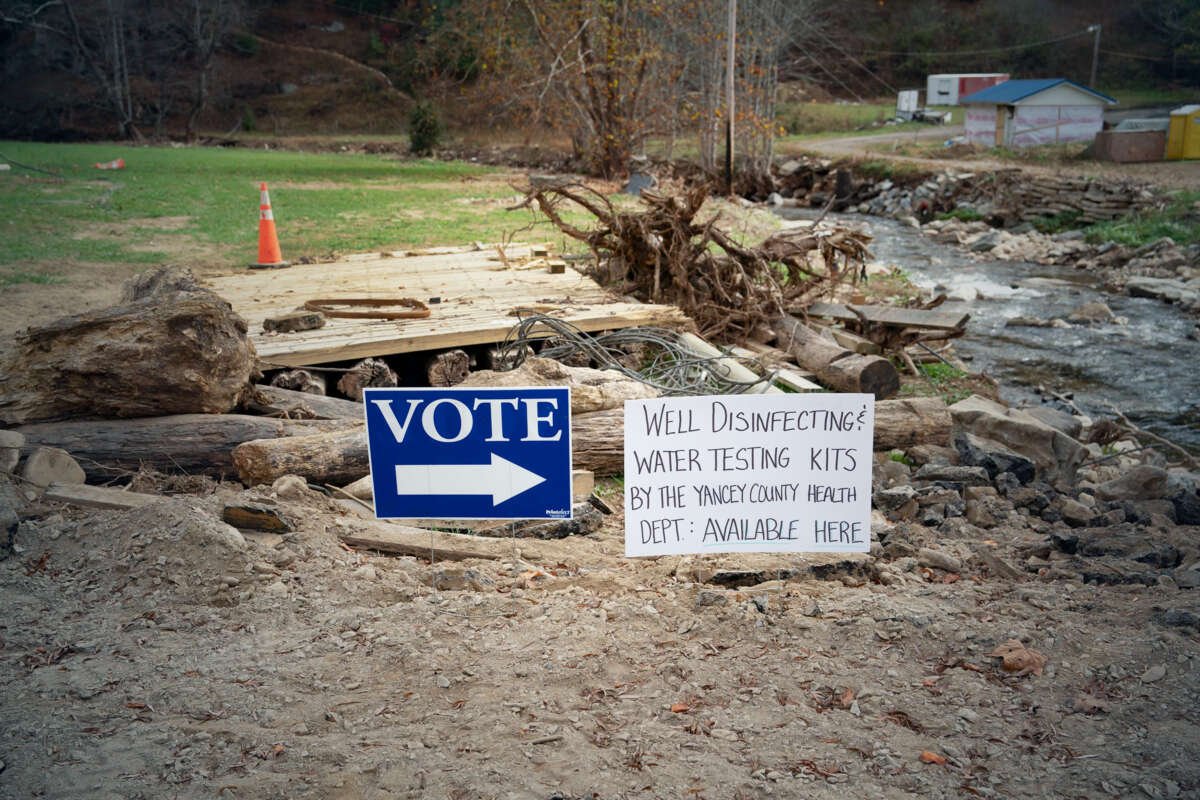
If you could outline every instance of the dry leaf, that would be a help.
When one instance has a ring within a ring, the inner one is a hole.
[[[1047,661],[1046,656],[1036,650],[1028,649],[1018,639],[1011,639],[996,647],[988,656],[1003,659],[1003,668],[1008,671],[1015,672],[1019,675],[1026,675],[1031,674],[1040,676]]]
[[[920,760],[925,763],[943,765],[946,763],[946,758],[938,754],[931,751],[925,750],[920,754]]]
[[[676,702],[670,706],[670,711],[674,713],[682,713],[691,710],[691,706],[686,703],[682,702]]]

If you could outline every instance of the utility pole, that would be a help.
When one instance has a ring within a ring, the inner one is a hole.
[[[734,100],[735,80],[735,51],[737,0],[729,0],[729,15],[727,37],[726,92],[726,134],[725,177],[728,193],[733,194],[733,160],[735,104]]]
[[[1101,30],[1101,24],[1094,24],[1085,29],[1089,32],[1094,32],[1094,40],[1089,87],[1096,90],[1097,72]]]

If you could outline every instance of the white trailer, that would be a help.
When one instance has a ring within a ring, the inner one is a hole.
[[[1006,73],[955,73],[929,75],[927,81],[926,104],[930,106],[958,105],[962,98],[986,88],[1009,80],[1010,76]]]

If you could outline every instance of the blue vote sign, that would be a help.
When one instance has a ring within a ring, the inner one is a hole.
[[[567,387],[503,388],[371,388],[363,391],[376,516],[380,518],[477,519],[567,518],[571,516],[571,486],[570,397]]]

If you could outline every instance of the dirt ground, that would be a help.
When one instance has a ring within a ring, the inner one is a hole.
[[[619,491],[606,497],[619,508],[596,533],[550,542],[516,541],[514,559],[442,563],[345,549],[335,535],[358,515],[309,489],[281,498],[265,488],[246,493],[201,482],[200,493],[178,495],[134,511],[89,512],[45,502],[20,527],[15,555],[0,563],[0,798],[76,798],[505,798],[954,797],[1200,797],[1200,686],[1194,593],[1163,582],[1156,586],[1083,584],[1064,559],[1013,579],[990,575],[976,551],[1023,565],[1023,548],[1045,539],[1046,522],[1017,514],[989,531],[956,520],[936,528],[876,521],[871,558],[725,556],[624,559]],[[222,502],[235,498],[274,502],[300,526],[285,537],[241,533],[219,521]],[[1013,638],[1047,656],[1041,675],[1005,671],[993,650]],[[789,580],[731,589],[712,584],[722,569],[764,569],[763,579],[791,567]],[[960,572],[918,568],[902,551],[932,545],[961,560]]]
[[[934,171],[953,169],[972,172],[1019,168],[1029,173],[1058,174],[1152,184],[1163,189],[1195,190],[1200,188],[1200,162],[1158,162],[1123,164],[1093,161],[1083,161],[1069,165],[1044,166],[985,159],[968,159],[960,160],[911,157],[890,153],[885,147],[894,141],[907,142],[951,139],[963,133],[963,126],[944,126],[893,135],[856,136],[807,141],[788,147],[797,151],[809,152],[832,158],[856,157],[877,160],[892,160],[919,165]]]

